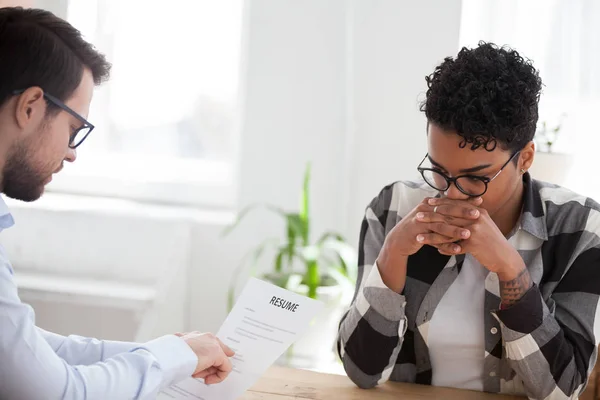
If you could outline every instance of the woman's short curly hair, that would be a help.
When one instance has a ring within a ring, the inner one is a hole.
[[[537,71],[529,60],[525,59],[515,50],[505,47],[500,48],[492,43],[480,42],[476,48],[470,49],[463,47],[455,59],[448,57],[426,79],[428,87],[426,98],[419,108],[426,113],[427,120],[445,130],[456,131],[463,139],[460,146],[465,147],[470,144],[472,149],[483,147],[491,151],[498,145],[503,149],[514,152],[523,148],[534,136],[538,119],[538,104],[542,87],[542,82]]]

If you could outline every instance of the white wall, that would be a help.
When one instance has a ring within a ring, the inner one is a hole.
[[[354,67],[354,96],[353,111],[355,118],[353,153],[350,172],[344,177],[351,181],[350,190],[346,195],[350,203],[345,224],[347,232],[358,238],[357,225],[368,203],[383,186],[400,179],[414,179],[418,177],[416,167],[426,153],[425,117],[418,109],[419,101],[424,98],[426,87],[425,78],[444,57],[457,54],[460,22],[461,0],[440,1],[434,0],[410,1],[378,0],[354,0],[354,52],[352,60]]]
[[[416,166],[426,151],[424,116],[418,110],[418,100],[425,90],[425,77],[445,56],[457,53],[461,1],[334,0],[330,1],[254,0],[251,7],[246,106],[242,150],[240,204],[267,201],[295,208],[305,162],[312,160],[314,180],[312,188],[313,210],[316,221],[315,231],[335,227],[352,238],[356,237],[364,208],[383,186],[395,180],[415,177]]]
[[[30,7],[34,6],[35,0],[0,0],[0,8],[5,7],[14,7],[18,6],[23,7]]]
[[[248,11],[247,44],[243,125],[239,155],[239,205],[266,201],[288,208],[296,208],[305,162],[313,162],[312,208],[315,234],[325,229],[339,229],[355,243],[365,204],[386,184],[394,180],[413,177],[416,165],[425,151],[424,118],[418,111],[418,97],[425,89],[424,78],[443,57],[457,52],[461,0],[433,1],[361,0],[250,0]],[[230,238],[224,239],[218,235],[231,216],[227,214],[146,206],[132,206],[126,202],[93,202],[85,198],[49,197],[36,205],[14,205],[18,225],[1,237],[17,270],[70,276],[97,277],[156,288],[166,278],[176,277],[160,310],[155,334],[183,329],[216,330],[226,314],[225,294],[232,271],[246,250],[264,236],[281,234],[282,224],[278,219],[261,213],[251,217]],[[54,318],[44,318],[48,328],[59,330]],[[55,306],[43,308],[44,314],[58,312]],[[73,308],[74,318],[83,311]],[[102,323],[110,323],[110,318],[104,315]],[[116,310],[114,318],[124,318]],[[70,220],[76,228],[66,225]]]

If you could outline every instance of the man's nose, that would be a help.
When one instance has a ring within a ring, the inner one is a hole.
[[[69,148],[69,149],[65,157],[65,160],[72,163],[73,162],[76,160],[77,156],[77,154],[76,149]]]

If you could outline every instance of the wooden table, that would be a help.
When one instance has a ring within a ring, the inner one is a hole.
[[[523,397],[505,396],[472,391],[442,388],[430,386],[389,382],[372,389],[366,390],[358,389],[346,376],[325,374],[302,370],[273,367],[247,392],[240,398],[244,400],[286,400],[297,399],[328,400],[332,399],[349,400],[369,399],[382,400],[402,399],[407,400],[416,399],[425,400],[429,399],[462,400],[503,400],[518,399],[523,400]]]

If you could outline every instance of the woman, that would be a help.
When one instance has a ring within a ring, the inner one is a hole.
[[[463,48],[455,59],[446,58],[427,79],[428,89],[422,108],[427,118],[428,153],[417,168],[425,182],[397,182],[384,188],[367,207],[360,234],[359,273],[355,297],[340,325],[338,349],[349,377],[360,387],[370,388],[387,379],[492,392],[524,394],[535,399],[557,399],[578,398],[596,361],[598,336],[594,329],[600,284],[600,207],[596,202],[557,186],[533,180],[527,172],[535,158],[534,138],[542,82],[533,66],[515,51],[484,42],[474,49]]]

